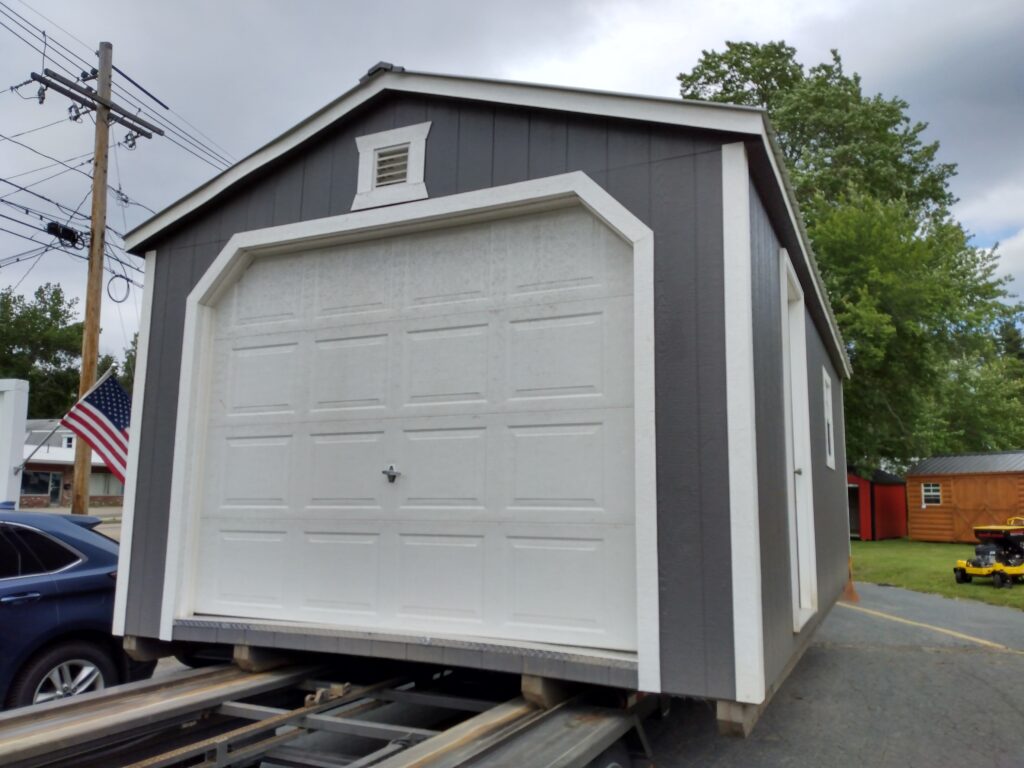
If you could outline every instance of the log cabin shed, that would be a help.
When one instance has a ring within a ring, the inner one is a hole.
[[[848,362],[766,119],[757,109],[404,71],[381,63],[337,100],[129,233],[128,248],[146,260],[146,282],[124,527],[114,630],[136,641],[217,642],[437,662],[750,704],[763,703],[795,661],[845,583],[848,549],[842,397]]]
[[[972,527],[979,525],[1005,524],[1010,517],[1024,515],[1024,450],[936,456],[918,462],[907,472],[907,494],[909,538],[914,540],[948,542],[976,542]]]

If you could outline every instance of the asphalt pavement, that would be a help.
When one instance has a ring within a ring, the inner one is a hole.
[[[776,694],[751,736],[745,740],[717,735],[712,704],[680,701],[666,720],[647,723],[657,767],[832,768],[1020,768],[1024,767],[1024,612],[963,600],[955,600],[858,582],[861,602],[853,607],[841,603],[834,608],[793,673]]]

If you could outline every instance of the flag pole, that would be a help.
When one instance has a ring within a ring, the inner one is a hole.
[[[37,452],[46,445],[47,441],[52,437],[61,426],[59,419],[56,425],[25,459],[21,464],[14,467],[13,472],[14,475],[18,475]]]

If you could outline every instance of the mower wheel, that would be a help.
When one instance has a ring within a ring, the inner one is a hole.
[[[1012,586],[1012,580],[1000,571],[995,571],[992,575],[992,583],[994,588],[1008,588]]]
[[[972,580],[972,576],[966,573],[965,569],[959,568],[955,568],[954,571],[955,580],[957,584],[970,583]]]

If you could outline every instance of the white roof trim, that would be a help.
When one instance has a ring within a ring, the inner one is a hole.
[[[252,173],[300,145],[385,90],[496,103],[742,134],[761,138],[779,186],[785,193],[787,209],[800,243],[800,253],[812,277],[814,293],[828,317],[833,342],[842,362],[842,374],[849,378],[851,372],[845,349],[799,219],[795,212],[795,198],[778,162],[776,145],[770,134],[764,110],[744,106],[635,95],[546,85],[401,71],[383,71],[364,81],[263,147],[169,206],[127,234],[124,239],[126,250],[132,251],[175,222],[196,210]]]

